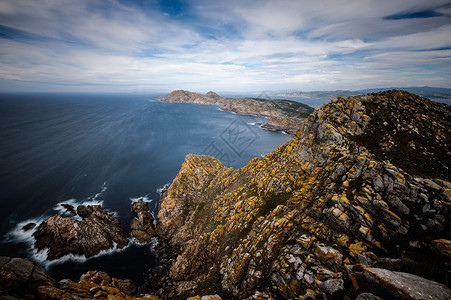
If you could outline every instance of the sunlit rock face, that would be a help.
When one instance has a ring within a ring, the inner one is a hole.
[[[336,98],[313,113],[300,126],[293,139],[262,158],[253,159],[247,166],[238,170],[224,167],[218,160],[207,156],[188,155],[178,174],[160,202],[156,230],[168,254],[167,268],[160,282],[163,291],[181,295],[197,292],[205,294],[218,291],[241,298],[308,298],[377,297],[416,297],[414,292],[409,296],[405,296],[404,283],[435,281],[441,294],[436,299],[451,293],[448,265],[443,262],[449,261],[451,193],[450,174],[450,154],[451,110],[449,106],[433,102],[403,91],[392,90],[363,96]],[[400,276],[406,279],[403,284],[390,284]]]

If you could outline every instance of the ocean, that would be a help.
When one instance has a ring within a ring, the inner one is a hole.
[[[38,222],[56,214],[65,214],[60,204],[98,203],[121,218],[122,225],[128,235],[129,222],[135,217],[131,210],[131,204],[134,199],[143,198],[149,201],[152,213],[156,216],[160,190],[172,181],[188,153],[213,155],[218,158],[228,167],[241,168],[255,157],[260,157],[272,151],[290,139],[291,135],[262,129],[260,125],[266,122],[265,118],[221,111],[219,107],[188,104],[161,103],[153,101],[158,95],[131,94],[123,95],[71,94],[16,94],[0,96],[0,255],[29,258],[47,270],[50,275],[57,279],[69,278],[78,281],[81,274],[91,270],[101,270],[119,278],[129,278],[140,284],[146,279],[150,270],[159,265],[154,249],[156,241],[145,245],[131,244],[124,250],[118,251],[112,250],[91,258],[69,256],[53,262],[46,261],[42,252],[38,253],[33,249],[33,240],[30,232],[24,232],[21,227],[30,222]]]

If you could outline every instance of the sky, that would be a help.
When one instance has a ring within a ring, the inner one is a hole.
[[[265,1],[229,0],[225,1],[191,0],[184,1],[138,0],[0,0],[0,92],[163,92],[179,89],[202,92],[212,91],[237,92],[287,90],[305,91],[389,87],[428,86],[451,88],[451,0],[269,0]]]

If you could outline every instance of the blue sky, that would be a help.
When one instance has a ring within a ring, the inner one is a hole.
[[[318,0],[220,1],[198,0],[189,1],[63,0],[0,0],[0,92],[18,91],[29,92],[165,92],[180,88],[195,91],[241,92],[288,89],[309,91],[316,90],[353,89],[398,86],[433,86],[451,88],[451,1],[431,0]]]

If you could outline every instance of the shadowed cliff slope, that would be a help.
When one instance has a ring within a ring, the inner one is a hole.
[[[291,140],[263,158],[253,159],[246,167],[237,170],[224,167],[217,159],[206,156],[188,155],[179,173],[162,197],[157,218],[157,230],[168,256],[166,270],[159,283],[165,293],[185,295],[195,292],[217,292],[230,297],[262,299],[281,298],[318,298],[339,299],[347,295],[353,300],[360,294],[369,292],[382,297],[418,299],[426,295],[432,299],[445,299],[451,296],[449,270],[451,248],[450,235],[451,190],[450,177],[450,107],[401,91],[392,90],[363,96],[336,98],[308,117]]]

